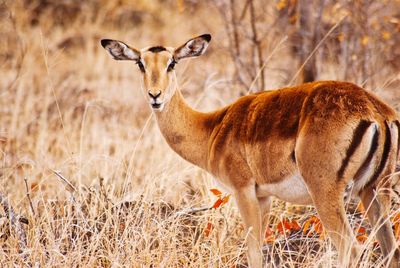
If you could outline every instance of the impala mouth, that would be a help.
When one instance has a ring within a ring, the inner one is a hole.
[[[151,106],[153,109],[158,110],[162,108],[162,103],[152,103]]]

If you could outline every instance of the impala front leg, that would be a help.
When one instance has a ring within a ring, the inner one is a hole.
[[[260,206],[258,200],[256,196],[255,185],[253,184],[248,186],[238,189],[235,194],[236,201],[239,209],[240,213],[245,225],[245,229],[247,237],[248,252],[247,254],[249,266],[252,268],[261,268],[263,263],[263,257],[261,248],[262,244],[262,218]]]
[[[271,210],[272,201],[270,196],[266,197],[264,197],[258,198],[258,200],[261,212],[262,220],[262,224],[261,228],[262,234],[262,242],[264,239],[265,234],[266,236],[266,231],[269,225],[270,219],[270,214],[269,214]]]

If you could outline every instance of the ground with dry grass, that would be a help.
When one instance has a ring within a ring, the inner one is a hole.
[[[99,45],[99,38],[113,38],[123,40],[138,47],[157,44],[177,46],[191,36],[208,32],[213,34],[213,41],[205,57],[179,64],[177,72],[185,96],[190,104],[205,112],[229,103],[243,92],[231,83],[235,71],[229,60],[223,25],[217,10],[200,2],[168,1],[162,4],[157,1],[121,1],[117,5],[107,1],[95,1],[80,5],[75,1],[62,1],[58,4],[48,1],[3,1],[0,6],[0,29],[2,37],[0,48],[0,127],[1,179],[0,190],[17,215],[11,223],[2,209],[0,221],[0,260],[3,266],[70,267],[239,267],[246,265],[244,240],[245,234],[234,201],[211,208],[218,198],[209,190],[215,187],[211,176],[180,159],[165,143],[141,94],[136,67],[131,63],[112,61]],[[308,221],[315,212],[312,207],[300,207],[275,200],[264,248],[265,255],[271,267],[336,267],[336,251],[315,222]],[[269,59],[266,70],[266,83],[269,88],[285,86],[278,70],[292,65],[284,46],[275,51],[273,46],[267,49]],[[381,262],[379,248],[371,235],[360,238],[366,250],[360,267],[378,266]],[[398,73],[392,72],[391,76],[377,83],[376,92],[395,106],[400,95],[392,86],[399,80]],[[365,226],[367,233],[371,232],[361,210],[351,203],[348,211],[356,231]],[[393,217],[399,212],[400,197],[393,200]],[[327,69],[323,76],[336,79],[334,66]],[[17,221],[26,235],[26,244],[15,226]],[[300,228],[293,226],[287,222],[295,222]]]

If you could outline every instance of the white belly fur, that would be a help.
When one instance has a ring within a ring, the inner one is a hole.
[[[305,183],[301,175],[297,172],[290,176],[284,178],[280,182],[276,183],[270,183],[258,185],[256,194],[259,197],[272,195],[284,201],[293,203],[298,204],[305,205],[312,204],[312,200]]]

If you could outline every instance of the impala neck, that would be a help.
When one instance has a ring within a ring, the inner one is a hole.
[[[207,164],[208,141],[211,131],[207,125],[208,118],[207,114],[196,111],[189,106],[185,101],[179,89],[176,88],[175,92],[162,111],[155,113],[160,130],[171,148],[184,159],[203,168],[206,168]]]

